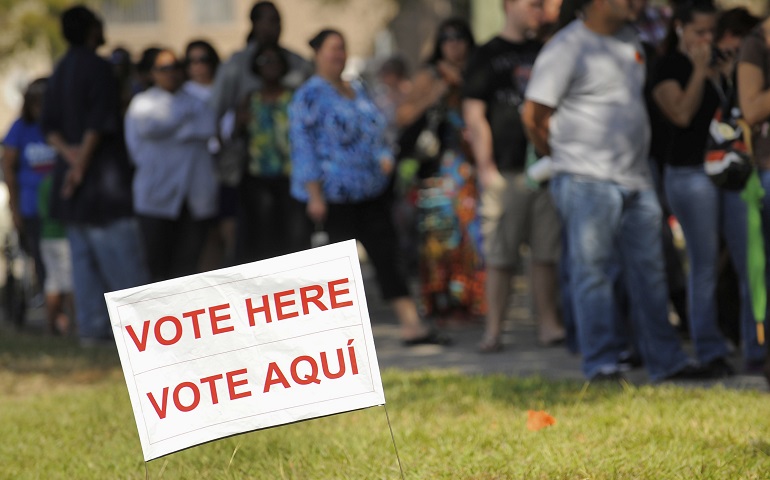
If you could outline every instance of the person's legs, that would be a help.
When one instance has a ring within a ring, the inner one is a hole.
[[[499,348],[502,329],[502,323],[507,311],[508,301],[512,290],[511,285],[513,270],[512,268],[499,268],[488,266],[486,272],[486,281],[485,290],[487,306],[487,314],[485,320],[485,331],[480,348],[484,351],[492,351]]]
[[[275,239],[281,243],[276,250],[279,254],[285,254],[310,249],[310,238],[312,230],[312,225],[305,212],[306,206],[292,197],[290,193],[290,183],[288,178],[281,177],[275,181],[277,209],[278,216],[277,221],[279,235]]]
[[[209,229],[213,222],[207,219],[196,219],[191,216],[187,208],[184,208],[180,217],[175,223],[176,224],[172,238],[173,245],[169,253],[172,258],[172,262],[170,266],[169,278],[175,278],[198,273],[198,266]]]
[[[258,177],[255,184],[256,190],[252,197],[256,202],[252,207],[255,213],[254,221],[256,222],[255,253],[258,260],[275,257],[281,254],[286,247],[281,224],[281,207],[275,178]]]
[[[419,343],[447,343],[447,339],[437,334],[421,321],[415,302],[411,297],[398,260],[396,236],[389,210],[390,203],[388,197],[382,196],[376,199],[355,204],[329,204],[325,227],[332,243],[355,238],[362,243],[374,267],[383,299],[391,302],[401,327],[401,338],[406,344]]]
[[[40,245],[41,241],[41,222],[39,217],[25,217],[22,219],[24,228],[23,237],[23,247],[32,258],[34,262],[37,285],[41,292],[44,290],[46,272],[44,263],[42,258]]]
[[[356,237],[362,243],[374,267],[383,298],[391,302],[401,327],[401,338],[406,341],[423,337],[428,334],[429,328],[422,322],[415,303],[410,294],[398,257],[398,245],[397,238],[390,214],[390,202],[388,197],[382,196],[376,199],[359,204],[355,222],[356,226]]]
[[[90,232],[91,242],[106,289],[100,294],[102,304],[104,304],[103,293],[116,290],[126,289],[145,284],[150,281],[146,258],[141,242],[138,224],[134,218],[122,218],[100,227],[91,227]]]
[[[46,319],[47,333],[54,335],[61,335],[66,334],[66,331],[62,331],[58,328],[57,321],[59,315],[62,311],[63,305],[63,296],[58,292],[46,292],[45,297]]]
[[[635,192],[624,191],[622,201],[624,205],[619,224],[618,244],[631,304],[631,315],[640,351],[651,379],[655,381],[664,379],[681,371],[689,365],[689,360],[682,349],[675,330],[668,320],[667,290],[660,229],[661,209],[652,189]]]
[[[89,227],[81,226],[69,226],[67,230],[71,250],[77,325],[80,339],[86,341],[92,341],[110,338],[111,334],[110,324],[106,306],[103,295],[108,289],[102,277],[89,235]]]
[[[674,242],[673,233],[667,219],[671,214],[664,187],[662,162],[650,156],[649,161],[650,170],[656,194],[663,213],[662,218],[662,238],[667,281],[669,290],[669,298],[680,320],[680,330],[689,331],[688,321],[687,296],[687,281],[683,265]]]
[[[618,371],[618,358],[625,345],[619,339],[615,314],[615,302],[612,279],[609,274],[609,267],[616,258],[614,249],[617,232],[620,228],[623,200],[619,189],[615,184],[567,175],[560,175],[552,180],[551,187],[556,205],[564,222],[563,227],[566,231],[569,275],[580,350],[583,356],[582,367],[584,375],[590,379],[601,374],[611,374]]]
[[[725,357],[728,353],[726,342],[718,326],[717,317],[716,291],[719,248],[719,191],[705,173],[702,167],[667,167],[665,174],[665,188],[670,207],[681,225],[686,242],[690,271],[688,281],[690,323],[690,335],[693,341],[698,361],[704,365],[716,359]]]
[[[555,263],[533,262],[531,266],[531,289],[534,302],[538,325],[538,340],[542,346],[546,346],[563,341],[565,337],[565,331],[560,321],[558,313],[558,271]]]
[[[579,353],[576,322],[574,315],[573,297],[570,285],[570,281],[568,245],[566,234],[566,230],[562,228],[562,251],[559,263],[559,287],[561,295],[561,316],[565,331],[565,339],[568,350],[574,354]]]
[[[538,325],[538,339],[542,346],[565,340],[565,331],[560,321],[558,311],[558,272],[557,263],[560,257],[561,249],[561,222],[553,202],[552,198],[547,190],[536,191],[532,206],[529,244],[532,252],[531,275],[531,288]]]
[[[430,332],[429,327],[423,323],[419,315],[416,304],[410,296],[401,296],[396,298],[391,299],[391,305],[399,320],[400,328],[400,335],[402,339],[407,342],[426,337]]]
[[[199,265],[199,271],[208,271],[233,266],[235,259],[235,244],[237,231],[238,191],[235,187],[220,185],[219,192],[219,207],[218,214],[209,227]]]
[[[250,175],[244,175],[238,188],[238,200],[237,225],[235,243],[235,262],[239,264],[255,261],[259,258],[259,235],[260,231],[259,206],[261,193],[259,187],[257,179]]]
[[[40,245],[41,257],[46,269],[46,281],[44,287],[46,302],[46,315],[48,331],[53,334],[60,335],[68,334],[70,329],[69,318],[65,312],[66,303],[71,301],[69,293],[72,289],[72,275],[69,243],[64,237],[54,239],[42,239]]]
[[[171,272],[174,258],[173,253],[176,248],[175,242],[177,227],[175,221],[167,219],[145,216],[139,216],[137,220],[140,228],[142,247],[146,255],[147,263],[152,281],[159,281],[171,278]]]
[[[103,294],[107,292],[134,287],[148,282],[149,278],[137,223],[134,218],[123,218],[105,225],[95,226],[69,226],[68,231],[71,251],[75,299],[79,333],[81,340],[87,341],[111,338],[112,336],[108,312]]]
[[[761,365],[766,355],[766,347],[758,343],[756,324],[753,313],[751,293],[748,282],[747,261],[746,255],[747,247],[747,231],[746,204],[740,197],[740,193],[731,191],[721,191],[721,214],[722,234],[725,239],[730,256],[738,278],[740,301],[740,331],[744,362],[747,367]]]
[[[500,347],[500,335],[507,308],[511,290],[511,282],[514,270],[519,258],[519,248],[527,235],[534,194],[529,188],[523,175],[506,174],[498,184],[490,185],[482,191],[479,212],[481,219],[484,257],[486,266],[486,285],[485,290],[487,306],[487,313],[485,321],[485,331],[480,347],[481,351],[497,351]]]

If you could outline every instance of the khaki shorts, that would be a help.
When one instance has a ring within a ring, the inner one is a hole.
[[[561,252],[561,222],[550,194],[547,189],[542,188],[535,190],[527,185],[525,174],[503,173],[497,182],[482,191],[479,212],[481,219],[484,252],[486,265],[497,268],[515,268],[519,259],[521,246],[526,243],[530,248],[533,261],[547,263],[555,263],[559,261]]]
[[[73,291],[72,265],[69,243],[65,237],[61,239],[42,239],[40,244],[42,260],[46,270],[46,276],[44,290],[46,294],[69,293]]]

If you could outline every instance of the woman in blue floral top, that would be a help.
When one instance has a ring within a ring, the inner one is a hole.
[[[394,157],[385,139],[386,121],[360,82],[348,83],[341,78],[347,58],[344,38],[338,31],[324,29],[309,42],[315,53],[316,74],[297,90],[289,110],[292,163],[291,195],[307,204],[307,215],[318,225],[323,224],[333,242],[355,238],[362,242],[375,267],[383,298],[391,301],[401,324],[401,336],[405,345],[428,343],[447,344],[447,339],[423,323],[409,292],[404,275],[398,268],[397,241],[391,218],[390,199],[387,193],[389,178],[394,166]]]

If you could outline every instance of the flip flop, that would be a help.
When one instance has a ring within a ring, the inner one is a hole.
[[[496,353],[501,352],[504,348],[502,344],[499,339],[494,340],[485,340],[480,343],[478,347],[479,353],[485,354]]]
[[[543,348],[558,347],[563,345],[567,342],[565,337],[560,337],[562,338],[558,338],[552,339],[548,341],[538,341],[539,345]]]

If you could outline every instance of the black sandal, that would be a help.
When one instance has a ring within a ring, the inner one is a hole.
[[[478,348],[478,352],[484,354],[489,354],[501,352],[504,348],[500,340],[501,339],[485,339],[479,344]]]
[[[402,340],[402,344],[405,346],[409,346],[426,345],[425,344],[446,346],[450,345],[452,342],[450,338],[436,330],[431,330],[426,334],[415,338]]]

